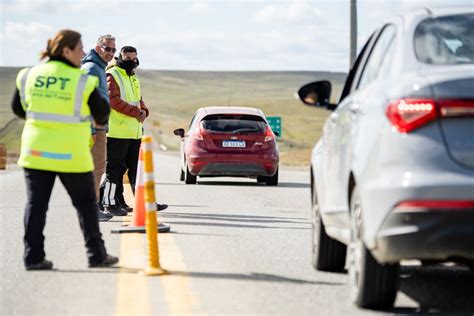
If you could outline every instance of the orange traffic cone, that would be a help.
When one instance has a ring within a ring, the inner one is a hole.
[[[112,233],[146,233],[145,224],[146,220],[145,203],[144,170],[143,165],[143,156],[142,154],[143,150],[142,145],[140,148],[135,187],[135,202],[132,215],[132,219],[130,225],[117,228],[111,230]],[[160,233],[170,231],[170,226],[166,224],[160,224],[158,228]]]
[[[132,217],[131,226],[145,226],[145,198],[143,172],[143,164],[142,147],[140,147],[138,164],[137,169],[137,174],[135,188],[135,202],[133,210]]]

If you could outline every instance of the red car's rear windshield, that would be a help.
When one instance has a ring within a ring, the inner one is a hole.
[[[235,134],[242,133],[263,133],[266,127],[266,123],[264,119],[260,116],[248,115],[239,115],[231,114],[233,115],[223,114],[216,114],[207,116],[201,121],[201,125],[203,129],[211,132],[218,133],[231,133]]]

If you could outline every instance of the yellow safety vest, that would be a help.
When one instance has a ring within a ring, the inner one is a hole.
[[[109,119],[109,128],[107,136],[112,138],[131,139],[141,139],[143,132],[143,125],[136,118],[125,115],[111,108],[111,111]],[[107,70],[107,73],[111,74],[118,85],[120,90],[120,98],[130,104],[136,106],[140,106],[141,93],[139,81],[136,75],[129,76],[124,69],[117,66],[114,66]]]
[[[94,167],[92,157],[89,149],[91,117],[90,109],[87,103],[90,95],[98,85],[98,78],[87,75],[78,68],[73,67],[59,61],[50,61],[44,64],[21,70],[17,77],[16,84],[19,91],[22,106],[26,113],[26,120],[21,141],[21,152],[18,163],[22,167],[47,171],[81,173],[92,171]]]

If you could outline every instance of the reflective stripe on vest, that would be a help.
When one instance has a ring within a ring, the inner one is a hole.
[[[67,123],[81,123],[90,120],[92,116],[81,116],[80,112],[82,107],[83,99],[83,95],[88,76],[83,73],[80,77],[76,90],[74,109],[74,115],[67,115],[47,113],[40,112],[26,111],[26,119],[32,119],[52,122]],[[31,69],[28,69],[22,78],[21,81],[22,88],[20,92],[21,94],[21,98],[25,106],[27,107],[25,94],[27,77]]]
[[[120,95],[121,99],[126,100],[128,100],[126,93],[126,89],[124,85],[122,77],[118,70],[114,69],[116,68],[111,68],[110,71],[115,73],[113,74],[117,75],[112,77],[118,77],[119,81],[119,82],[116,83],[119,85],[120,92]],[[126,102],[135,106],[139,106],[140,105],[140,101],[128,101]]]
[[[57,153],[41,151],[31,149],[27,148],[25,152],[30,155],[33,156],[41,157],[46,158],[58,160],[72,160],[72,154],[68,153]]]
[[[26,77],[27,68],[21,71],[16,80],[17,89],[23,90],[27,105],[26,112],[26,118],[21,140],[21,152],[17,163],[24,168],[57,172],[76,173],[90,172],[94,170],[94,165],[89,146],[90,140],[90,118],[91,114],[88,102],[90,96],[98,85],[98,78],[86,75],[79,69],[61,61],[51,60],[43,64],[33,67]],[[22,81],[27,83],[22,85]]]
[[[21,85],[20,98],[23,104],[23,105],[25,112],[27,108],[25,92],[26,88],[26,82],[29,74],[31,70],[31,68],[28,68],[23,75],[21,79]]]
[[[140,110],[141,100],[141,96],[139,82],[135,75],[129,76],[126,71],[118,67],[112,67],[107,72],[113,79],[119,90],[120,90],[118,98],[125,102],[130,106],[133,106]],[[107,136],[112,138],[131,139],[139,139],[143,134],[143,124],[134,117],[129,116],[119,112],[112,107],[109,122],[109,128]]]

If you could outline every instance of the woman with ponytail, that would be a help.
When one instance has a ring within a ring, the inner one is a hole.
[[[43,233],[50,196],[57,176],[66,189],[77,212],[87,251],[89,267],[103,267],[112,265],[118,262],[118,258],[108,255],[100,232],[96,209],[96,196],[94,191],[93,164],[89,146],[91,117],[100,124],[107,122],[110,110],[107,101],[103,99],[97,90],[98,81],[96,77],[86,75],[79,69],[84,52],[80,33],[65,29],[58,32],[52,39],[48,40],[46,48],[40,55],[41,60],[46,59],[46,62],[34,67],[21,70],[17,78],[17,87],[12,100],[12,110],[18,117],[26,119],[21,142],[21,152],[18,164],[24,168],[28,202],[25,209],[24,222],[25,231],[24,240],[24,263],[27,270],[48,270],[53,268],[53,264],[45,258]]]

